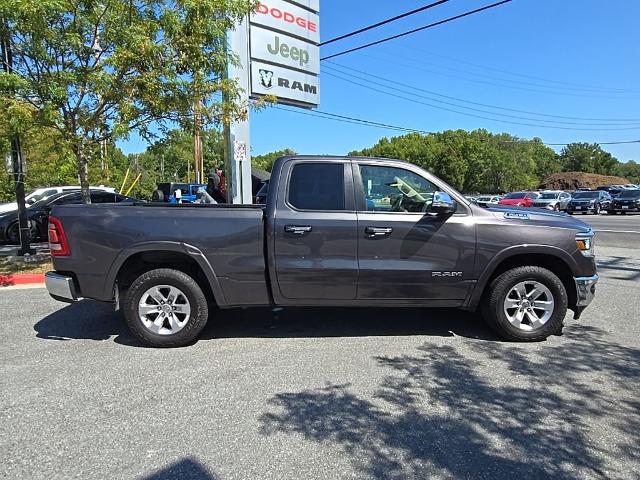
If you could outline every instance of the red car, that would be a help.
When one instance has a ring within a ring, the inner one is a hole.
[[[539,193],[533,192],[513,192],[508,194],[502,199],[498,203],[499,206],[510,206],[531,207],[534,201],[539,197]]]

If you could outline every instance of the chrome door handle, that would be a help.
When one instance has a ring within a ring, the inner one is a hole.
[[[284,230],[286,233],[290,233],[298,235],[302,235],[306,233],[312,232],[312,228],[313,227],[309,226],[285,225]]]
[[[365,234],[370,238],[380,238],[385,237],[391,234],[394,228],[388,227],[375,227],[369,226],[365,228]]]

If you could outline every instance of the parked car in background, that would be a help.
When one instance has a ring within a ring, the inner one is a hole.
[[[498,203],[498,205],[503,206],[510,206],[531,207],[536,199],[540,196],[538,192],[530,192],[523,191],[519,192],[514,192],[506,194]]]
[[[76,191],[80,190],[80,186],[58,186],[54,187],[46,187],[37,189],[25,196],[25,203],[27,207],[32,205],[39,201],[43,200],[59,193],[71,191]],[[15,202],[0,204],[0,214],[6,212],[17,210],[17,203]],[[100,186],[90,187],[93,190],[107,191],[110,192],[115,193],[115,189],[110,187]]]
[[[482,207],[489,208],[487,207],[497,206],[499,201],[503,198],[499,195],[482,195],[476,198],[476,204]]]
[[[54,206],[59,205],[82,204],[82,198],[80,190],[74,190],[55,194],[52,196],[39,201],[30,206],[27,210],[27,217],[29,222],[31,238],[33,240],[43,240],[47,238],[48,219],[50,211]],[[0,242],[15,244],[19,244],[19,231],[17,211],[11,211],[0,214]],[[137,201],[136,199],[124,196],[116,193],[97,190],[91,190],[91,202],[96,204],[103,203],[119,203],[125,201]]]
[[[543,191],[537,199],[533,202],[533,207],[544,208],[556,211],[566,211],[570,200],[571,200],[571,196],[568,192],[562,191]]]
[[[610,207],[606,210],[611,214],[615,214],[619,213],[624,214],[628,212],[640,212],[640,189],[635,189],[631,190],[627,190],[623,192],[614,199],[612,201]]]
[[[611,204],[612,198],[608,192],[601,190],[597,190],[593,191],[579,191],[574,195],[568,205],[567,210],[568,214],[579,213],[585,214],[590,213],[598,214],[603,210],[608,210]]]
[[[625,186],[621,185],[602,185],[604,186],[599,186],[595,189],[597,190],[604,191],[610,194],[612,198],[614,198],[624,191],[628,190],[629,189]]]
[[[152,196],[152,201],[156,202],[175,203],[180,203],[176,198],[176,191],[180,189],[180,197],[181,203],[194,203],[197,199],[197,190],[203,187],[206,189],[207,185],[203,184],[179,183],[172,182],[170,183],[160,183],[157,185],[157,189]]]

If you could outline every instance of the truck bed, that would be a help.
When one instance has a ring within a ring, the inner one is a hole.
[[[112,284],[120,267],[129,257],[144,250],[183,252],[191,257],[209,264],[216,277],[222,298],[217,301],[225,305],[260,305],[269,303],[269,295],[265,276],[263,207],[254,205],[221,205],[136,203],[125,205],[72,205],[55,207],[51,214],[62,219],[72,254],[67,258],[55,258],[54,265],[57,271],[65,271],[67,265],[75,274],[82,296],[107,301],[112,300],[112,291],[107,285]]]

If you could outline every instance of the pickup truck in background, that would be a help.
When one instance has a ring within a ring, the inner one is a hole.
[[[157,347],[183,346],[195,340],[209,319],[210,307],[293,306],[449,307],[481,312],[488,324],[506,340],[539,341],[561,330],[568,309],[573,310],[576,320],[593,298],[597,281],[593,231],[584,223],[565,214],[520,208],[482,208],[473,204],[440,179],[414,165],[396,160],[360,157],[288,156],[275,161],[265,205],[171,205],[150,203],[127,205],[76,205],[55,207],[49,221],[49,238],[55,271],[46,274],[46,285],[52,297],[68,302],[84,298],[116,303],[133,334],[144,343]]]

